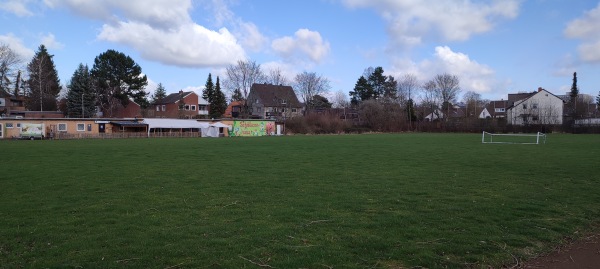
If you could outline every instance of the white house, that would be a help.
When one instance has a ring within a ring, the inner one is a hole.
[[[492,116],[489,112],[485,106],[481,111],[478,116],[479,119],[482,119],[491,118]]]
[[[560,125],[563,121],[563,100],[555,95],[539,87],[538,92],[536,92],[523,99],[515,101],[513,105],[506,109],[507,119],[508,124],[517,125],[540,124],[551,125]]]
[[[209,102],[202,97],[200,96],[198,96],[198,115],[208,115],[209,113],[208,109],[209,107]]]

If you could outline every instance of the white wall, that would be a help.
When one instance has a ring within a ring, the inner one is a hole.
[[[560,125],[563,121],[563,101],[559,98],[545,90],[541,90],[531,97],[522,102],[522,100],[515,102],[514,106],[507,110],[508,123],[514,125],[537,124]]]

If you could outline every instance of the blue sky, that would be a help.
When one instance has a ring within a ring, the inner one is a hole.
[[[505,99],[507,93],[535,90],[542,87],[556,94],[564,94],[571,86],[573,72],[577,72],[580,91],[597,97],[600,88],[600,1],[534,0],[421,0],[291,0],[285,1],[263,0],[0,0],[0,43],[7,44],[22,56],[26,65],[40,44],[45,44],[54,59],[62,83],[66,85],[80,62],[91,68],[95,57],[109,49],[121,51],[135,60],[150,80],[148,91],[152,93],[158,83],[162,83],[169,93],[181,90],[201,90],[209,74],[223,78],[225,67],[240,60],[253,60],[260,64],[263,70],[278,68],[291,80],[299,71],[315,72],[331,80],[331,94],[340,91],[348,94],[366,67],[382,66],[387,74],[398,78],[411,73],[424,82],[438,74],[447,73],[459,76],[462,92],[474,91],[489,99]]]

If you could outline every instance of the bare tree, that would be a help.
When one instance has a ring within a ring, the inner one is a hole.
[[[459,80],[457,76],[445,73],[440,75],[436,75],[433,80],[436,86],[436,94],[438,99],[442,102],[442,106],[445,106],[446,113],[444,119],[445,117],[447,121],[447,116],[449,115],[451,103],[456,101],[457,96],[460,92]]]
[[[349,106],[350,104],[346,94],[341,90],[338,90],[334,95],[332,99],[333,107],[336,108],[345,108]]]
[[[300,96],[303,101],[308,111],[310,108],[310,102],[315,95],[321,95],[327,92],[330,88],[329,81],[328,79],[313,72],[310,73],[305,71],[301,73],[296,75],[295,80],[295,85],[294,89],[296,93]]]
[[[252,84],[259,83],[263,83],[266,81],[266,77],[262,71],[260,65],[253,61],[248,60],[246,61],[240,60],[234,65],[229,65],[226,69],[226,77],[223,82],[225,88],[229,93],[233,93],[237,90],[241,91],[244,101],[247,97]]]
[[[436,109],[439,105],[437,101],[436,94],[436,85],[435,81],[431,80],[430,80],[426,82],[422,85],[423,93],[421,103],[421,107],[426,110],[422,112],[426,112],[428,108],[432,114],[432,119],[431,119],[433,122],[433,114],[437,111]],[[424,117],[428,113],[422,113],[425,114]]]
[[[267,75],[266,76],[265,82],[274,85],[290,85],[289,80],[283,73],[281,69],[277,68],[274,68],[269,70]]]
[[[472,115],[477,116],[476,114],[478,110],[482,105],[481,96],[480,94],[473,91],[467,91],[463,96],[463,101],[466,105],[466,111],[465,116],[468,117]]]
[[[413,74],[406,74],[400,78],[398,82],[398,97],[401,102],[403,101],[405,102],[409,100],[409,99],[413,99],[413,94],[416,94],[418,89],[419,89],[419,83],[417,77]]]
[[[413,94],[415,94],[419,88],[419,83],[417,77],[413,74],[405,74],[398,82],[397,96],[399,101],[406,106],[407,110],[407,114],[409,126],[409,129],[412,129],[412,122],[411,118],[415,111],[411,111],[413,108]]]
[[[22,63],[22,59],[6,44],[0,44],[0,90],[4,90],[8,92],[11,84],[15,83],[13,78],[17,76],[18,66]],[[16,89],[19,87],[15,87]]]

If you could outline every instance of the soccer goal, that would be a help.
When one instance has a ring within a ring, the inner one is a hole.
[[[511,144],[546,144],[546,134],[539,132],[536,134],[496,134],[483,131],[482,136],[482,143]]]

